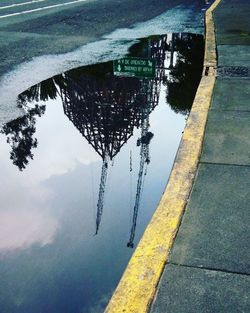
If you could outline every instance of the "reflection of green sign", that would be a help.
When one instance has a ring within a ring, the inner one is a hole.
[[[130,57],[126,57],[128,58],[125,58],[113,61],[113,67],[114,75],[121,76],[137,77],[154,78],[155,76],[155,60],[153,59],[139,58]]]

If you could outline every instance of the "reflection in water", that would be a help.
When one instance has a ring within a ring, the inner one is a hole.
[[[0,250],[3,255],[7,251],[14,251],[18,249],[25,249],[30,247],[34,244],[41,246],[45,246],[52,243],[55,237],[57,231],[59,227],[57,221],[43,211],[35,211],[31,209],[27,208],[19,208],[19,210],[6,210],[0,211]]]
[[[103,210],[105,190],[108,170],[111,162],[123,146],[133,134],[134,128],[141,128],[141,136],[137,143],[140,147],[140,162],[133,215],[133,220],[130,237],[127,246],[133,247],[136,224],[143,186],[143,181],[147,172],[147,166],[150,162],[149,151],[149,145],[153,135],[149,130],[150,126],[149,119],[150,114],[158,104],[161,84],[167,85],[167,102],[175,112],[187,114],[190,110],[199,81],[202,65],[203,40],[201,36],[190,34],[171,34],[173,35],[155,36],[141,40],[130,48],[130,55],[136,57],[148,57],[156,59],[156,77],[152,79],[141,79],[133,77],[115,77],[112,73],[112,62],[79,68],[54,77],[28,89],[18,97],[18,104],[28,110],[26,115],[8,123],[3,127],[2,131],[7,137],[7,141],[11,146],[10,159],[22,171],[33,157],[32,149],[37,147],[37,139],[32,137],[35,133],[36,116],[41,116],[45,111],[45,105],[36,104],[34,108],[29,108],[29,103],[43,101],[56,98],[60,95],[63,105],[64,113],[103,160],[97,205],[96,226],[96,235],[98,232]]]
[[[187,114],[191,109],[195,94],[199,84],[200,78],[203,62],[203,57],[204,43],[199,36],[192,34],[172,34],[171,47],[171,51],[176,51],[176,60],[174,66],[171,67],[169,78],[166,82],[168,89],[166,97],[167,102],[176,113]],[[170,63],[172,65],[172,56]]]
[[[97,206],[96,229],[97,234],[100,224],[102,215],[106,182],[109,163],[133,134],[134,127],[141,127],[141,149],[140,154],[141,158],[134,209],[133,223],[128,246],[133,247],[136,223],[142,189],[142,179],[146,172],[146,168],[150,161],[149,156],[149,140],[142,140],[149,136],[149,115],[158,103],[160,86],[163,80],[168,86],[167,100],[174,110],[187,113],[190,108],[196,87],[191,79],[192,93],[189,86],[184,79],[188,74],[191,78],[194,65],[200,70],[201,63],[197,65],[192,45],[199,46],[199,52],[202,48],[202,41],[199,36],[187,34],[173,34],[170,41],[167,36],[159,36],[142,40],[137,44],[131,47],[130,52],[133,56],[150,57],[156,59],[157,71],[156,79],[150,80],[144,80],[136,78],[128,78],[116,77],[112,75],[112,62],[76,69],[43,82],[31,88],[19,96],[19,104],[25,106],[32,101],[43,101],[56,98],[58,93],[61,97],[65,113],[68,117],[101,157],[103,161]],[[45,110],[44,104],[28,110],[27,115],[5,125],[2,131],[6,134],[12,147],[11,156],[13,163],[23,170],[28,163],[28,158],[33,158],[31,150],[37,146],[37,140],[32,138],[35,131],[35,115],[41,116]],[[187,91],[183,88],[188,85]],[[199,77],[195,77],[197,82]],[[185,95],[186,99],[181,96]]]
[[[30,109],[27,114],[15,120],[9,122],[4,125],[1,132],[7,135],[7,141],[11,146],[10,158],[13,162],[13,164],[17,166],[21,171],[25,168],[29,161],[29,159],[33,159],[32,149],[37,147],[37,138],[34,139],[33,136],[36,130],[35,123],[36,125],[36,117],[40,117],[45,111],[45,105],[36,105],[35,108]]]
[[[40,116],[44,113],[45,107],[41,106],[31,109],[28,106],[29,102],[37,101],[45,101],[49,99],[55,99],[58,94],[57,85],[63,90],[67,89],[68,95],[73,95],[74,89],[79,90],[84,90],[85,80],[87,80],[93,92],[95,88],[94,81],[102,82],[107,85],[105,91],[110,87],[110,92],[114,93],[109,95],[108,101],[114,96],[117,96],[120,91],[119,99],[120,103],[126,103],[138,100],[139,92],[142,97],[146,95],[141,90],[141,80],[134,78],[111,77],[112,69],[112,63],[104,63],[80,68],[55,77],[42,82],[19,95],[18,100],[18,104],[29,111],[24,118],[19,118],[5,125],[1,132],[12,138],[7,141],[11,143],[12,149],[11,158],[14,164],[18,166],[20,170],[24,169],[28,163],[28,159],[33,157],[31,150],[37,146],[37,140],[32,138],[35,132],[35,115]],[[130,56],[152,57],[157,59],[158,76],[151,85],[151,89],[156,87],[157,83],[163,80],[168,87],[167,96],[168,103],[175,112],[180,113],[187,114],[191,108],[196,88],[200,78],[203,56],[203,39],[201,35],[185,34],[173,34],[166,36],[155,36],[150,38],[142,39],[130,48]],[[103,93],[98,96],[103,97],[108,96]],[[165,68],[165,71],[159,71],[159,68]],[[119,110],[116,114],[117,119],[119,116]],[[68,89],[65,83],[70,83]],[[119,122],[122,123],[122,115]],[[122,83],[126,86],[121,87]],[[85,96],[88,90],[85,90]]]
[[[113,77],[111,62],[79,68],[56,76],[33,87],[21,94],[17,102],[24,107],[27,112],[26,116],[6,124],[1,132],[7,136],[11,151],[11,160],[22,172],[16,170],[4,156],[2,161],[3,174],[6,178],[1,185],[1,205],[3,221],[12,225],[1,232],[8,240],[4,239],[0,249],[14,248],[4,256],[0,268],[2,280],[0,286],[1,302],[0,311],[8,313],[59,312],[101,312],[121,275],[132,251],[126,248],[136,245],[156,206],[163,189],[173,161],[175,152],[184,124],[184,118],[171,112],[165,100],[171,90],[181,85],[181,91],[187,98],[179,97],[175,104],[170,98],[169,103],[176,112],[186,115],[189,109],[185,106],[194,95],[182,82],[182,77],[190,77],[191,73],[187,72],[181,76],[174,73],[178,66],[186,71],[191,71],[191,63],[196,68],[195,59],[190,57],[189,51],[196,47],[192,42],[200,40],[200,48],[203,42],[201,37],[185,34],[178,34],[142,39],[130,49],[131,56],[154,57],[157,61],[157,74],[155,79],[145,80],[132,77]],[[93,156],[92,152],[103,161],[99,192],[93,191],[93,184],[99,185],[99,177],[87,176],[100,170],[100,162]],[[93,237],[93,224],[97,233],[101,225],[102,236]],[[46,100],[56,99],[60,101],[50,101],[43,118],[37,120],[45,111]],[[91,204],[92,196],[97,198],[94,204],[94,217]],[[106,213],[101,224],[104,201]],[[139,216],[139,207],[143,208],[143,215]],[[34,161],[28,164],[34,153]],[[114,159],[116,159],[115,167],[111,167]],[[62,106],[65,114],[59,112]],[[9,150],[3,144],[4,151]],[[39,145],[39,150],[32,149]],[[91,221],[96,218],[96,225]],[[79,134],[74,133],[77,127]]]
[[[96,235],[98,232],[102,215],[104,202],[105,188],[109,164],[132,135],[135,127],[142,127],[142,137],[147,134],[149,126],[149,115],[158,103],[159,92],[159,88],[154,88],[154,81],[144,81],[134,78],[117,78],[110,75],[110,68],[113,64],[109,63],[105,72],[106,80],[100,80],[95,77],[84,76],[82,73],[70,72],[63,77],[63,81],[59,86],[59,92],[63,102],[64,112],[95,150],[101,157],[103,161],[97,206],[96,227]],[[146,145],[142,143],[142,148]],[[148,125],[145,128],[144,124]],[[141,153],[143,159],[143,152]]]

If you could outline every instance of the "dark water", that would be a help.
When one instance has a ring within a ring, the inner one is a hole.
[[[4,125],[0,137],[1,145],[0,156],[1,168],[0,197],[1,201],[0,218],[0,313],[32,313],[57,312],[64,313],[102,312],[119,280],[132,253],[156,208],[167,181],[201,74],[203,55],[203,36],[187,34],[169,34],[142,39],[130,49],[130,56],[155,58],[157,66],[156,77],[152,79],[113,76],[112,62],[78,68],[46,80],[19,95],[17,102],[26,110],[27,114]]]

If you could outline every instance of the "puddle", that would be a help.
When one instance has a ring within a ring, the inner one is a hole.
[[[0,267],[1,312],[66,312],[102,312],[119,280],[131,255],[156,208],[167,181],[191,105],[201,76],[204,46],[203,36],[184,33],[174,33],[166,35],[143,38],[130,47],[129,56],[154,59],[156,63],[156,76],[151,79],[113,76],[113,61],[77,68],[55,76],[31,87],[18,96],[17,103],[27,114],[4,125],[0,137],[1,144],[0,159],[3,179],[0,184],[1,203],[0,216]]]

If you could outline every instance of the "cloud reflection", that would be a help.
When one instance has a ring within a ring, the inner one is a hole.
[[[56,220],[45,213],[33,211],[29,210],[7,210],[0,212],[0,253],[12,251],[18,249],[23,249],[28,248],[34,244],[37,244],[41,246],[44,246],[52,243],[54,239],[56,232],[59,227],[58,223]]]

